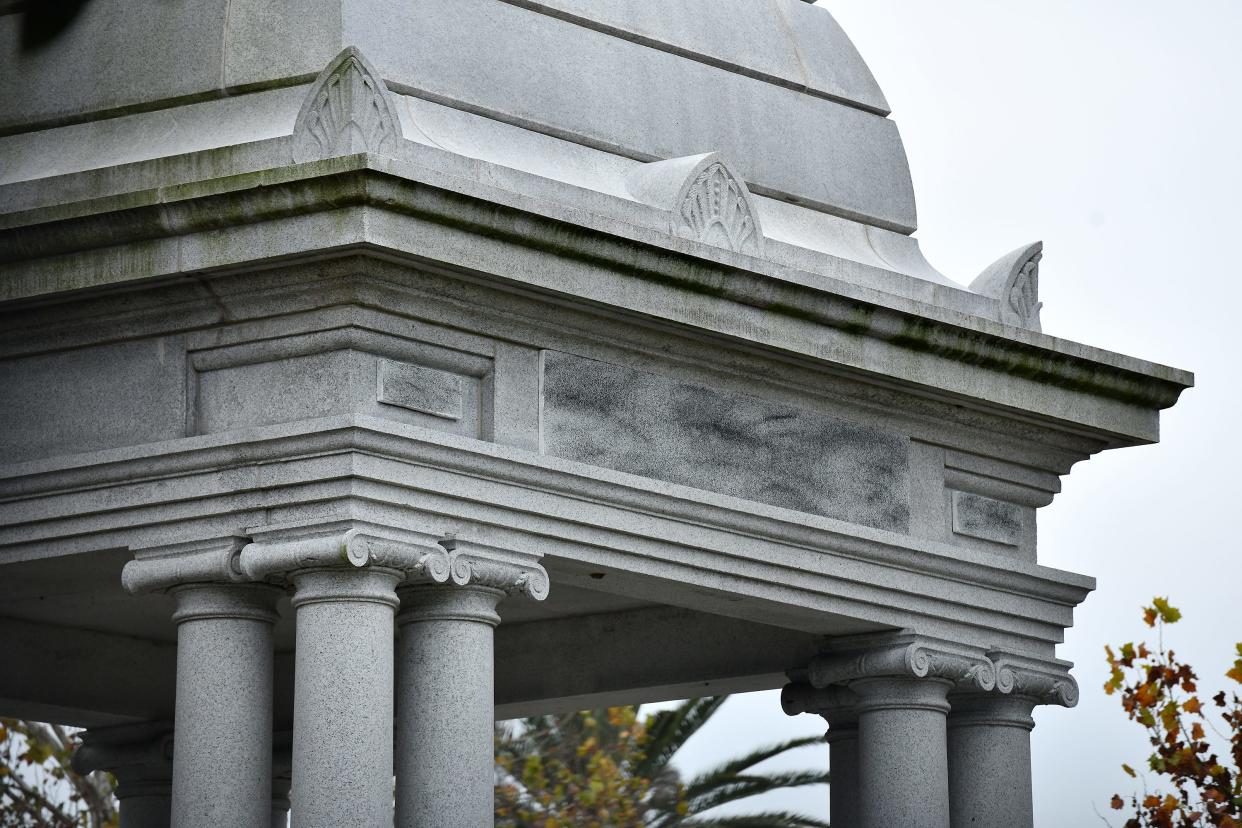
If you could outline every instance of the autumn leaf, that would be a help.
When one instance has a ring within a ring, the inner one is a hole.
[[[1109,646],[1105,647],[1110,674],[1105,686],[1106,693],[1119,695],[1124,712],[1145,730],[1152,749],[1146,765],[1164,781],[1166,790],[1145,789],[1142,798],[1114,796],[1110,803],[1115,810],[1131,809],[1123,828],[1219,828],[1228,824],[1237,828],[1242,820],[1242,699],[1236,694],[1198,695],[1196,671],[1179,661],[1173,649],[1155,653],[1143,642],[1122,644],[1116,652]],[[1226,735],[1233,767],[1225,767],[1211,751],[1202,717],[1205,698],[1210,698],[1233,735]],[[1143,608],[1143,621],[1150,626],[1176,623],[1183,616],[1166,598],[1155,598],[1152,606]],[[1227,677],[1242,683],[1242,658],[1237,658]],[[1123,772],[1138,778],[1130,764],[1122,764]],[[1183,728],[1183,716],[1200,717]],[[1234,648],[1242,657],[1242,643]]]
[[[1153,604],[1162,622],[1169,624],[1175,623],[1181,619],[1181,612],[1176,608],[1171,606],[1167,600],[1158,597],[1153,599]]]

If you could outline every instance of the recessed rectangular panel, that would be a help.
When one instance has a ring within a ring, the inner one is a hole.
[[[905,436],[746,395],[729,393],[665,377],[552,351],[545,352],[543,428],[544,452],[560,457],[787,508],[901,532],[909,531],[909,442]]]
[[[378,362],[378,402],[428,414],[450,420],[459,420],[462,416],[463,396],[461,378],[457,375],[408,363],[381,358]]]
[[[1014,546],[1018,546],[1021,540],[1022,526],[1021,505],[997,500],[968,492],[953,491],[953,531],[957,534]]]

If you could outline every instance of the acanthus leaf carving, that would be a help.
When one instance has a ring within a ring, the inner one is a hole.
[[[310,88],[296,122],[294,132],[294,162],[302,162],[362,152],[392,152],[402,137],[399,118],[386,85],[357,48],[351,46],[342,51],[320,74]]]

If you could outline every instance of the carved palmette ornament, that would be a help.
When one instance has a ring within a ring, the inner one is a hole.
[[[312,85],[297,119],[294,132],[294,162],[301,162],[363,152],[393,152],[401,136],[400,123],[390,94],[382,80],[358,50],[351,46],[342,51],[320,74]]]
[[[626,176],[627,190],[638,200],[669,213],[669,230],[673,235],[749,255],[762,255],[764,238],[754,200],[745,183],[716,152],[680,157],[641,165]]]
[[[743,253],[756,247],[757,222],[751,207],[745,185],[734,177],[722,163],[714,162],[697,174],[688,184],[679,202],[674,231],[679,235]]]
[[[999,319],[1002,323],[1037,331],[1041,329],[1039,314],[1042,304],[1038,299],[1039,262],[1042,258],[1042,242],[1036,242],[1015,250],[999,259],[983,271],[969,286],[972,291],[996,299],[999,306]]]

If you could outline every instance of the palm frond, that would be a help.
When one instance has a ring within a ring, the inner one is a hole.
[[[731,780],[719,784],[714,787],[687,798],[689,814],[702,814],[723,804],[775,790],[804,786],[829,784],[830,776],[827,770],[821,771],[800,771],[736,776]]]
[[[645,746],[645,758],[634,770],[639,774],[652,779],[669,761],[675,752],[717,712],[728,696],[714,696],[687,700],[674,709],[661,711],[647,720],[647,742]]]
[[[824,744],[822,736],[797,738],[759,748],[750,753],[719,765],[698,775],[686,785],[687,796],[694,796],[712,789],[724,783],[732,780],[739,774],[758,764],[792,750],[811,745]]]
[[[717,817],[699,817],[686,820],[681,823],[682,828],[831,828],[830,823],[819,819],[785,811],[771,811],[745,815],[733,815]]]

